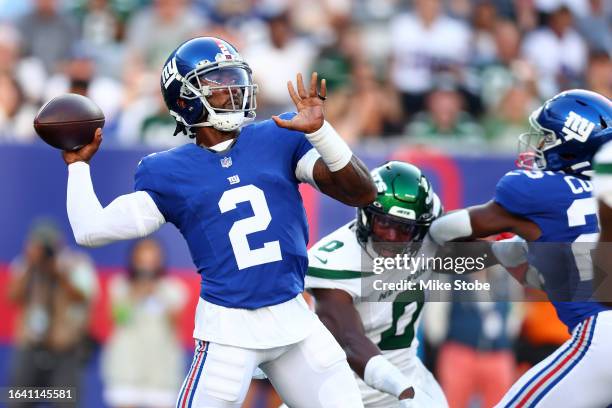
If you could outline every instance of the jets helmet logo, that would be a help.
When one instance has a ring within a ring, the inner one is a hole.
[[[386,184],[378,172],[372,174],[372,177],[375,184],[376,185],[378,194],[382,194],[387,190],[387,186]]]
[[[595,124],[572,111],[570,111],[567,118],[562,131],[565,135],[565,140],[568,141],[575,139],[581,142],[585,142],[593,131]]]

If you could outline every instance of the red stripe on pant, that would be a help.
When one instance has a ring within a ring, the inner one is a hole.
[[[191,387],[196,374],[199,370],[199,366],[200,366],[202,362],[202,358],[204,354],[203,350],[205,349],[206,342],[201,342],[199,349],[199,354],[195,364],[190,375],[183,395],[183,399],[180,404],[180,408],[185,408],[187,402],[189,398],[191,391]]]
[[[578,343],[569,355],[568,355],[552,370],[539,381],[523,398],[517,405],[517,408],[524,407],[526,403],[529,399],[542,385],[544,383],[564,366],[579,351],[584,341],[586,334],[589,330],[590,326],[592,322],[592,318],[587,321],[586,326],[583,331],[581,335],[580,339]]]

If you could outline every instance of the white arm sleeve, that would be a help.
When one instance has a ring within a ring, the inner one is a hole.
[[[318,186],[317,186],[315,181],[313,172],[316,161],[321,157],[317,150],[313,148],[306,152],[298,162],[296,166],[295,173],[296,177],[300,182],[304,182],[309,184],[318,190]]]
[[[443,245],[448,242],[458,238],[469,237],[472,233],[471,221],[469,211],[465,209],[461,209],[447,214],[435,220],[430,227],[429,234],[434,241],[439,245]]]
[[[76,162],[68,166],[67,203],[68,216],[76,242],[80,245],[91,247],[101,246],[117,240],[140,238],[152,233],[165,223],[165,219],[150,196],[145,191],[139,191],[118,197],[106,207],[102,207],[95,193],[91,179],[89,165],[83,162]]]

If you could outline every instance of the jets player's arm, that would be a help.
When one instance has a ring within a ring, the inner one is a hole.
[[[360,317],[353,304],[352,298],[347,292],[337,289],[311,289],[316,301],[316,312],[320,319],[333,335],[346,352],[349,365],[367,384],[376,389],[393,395],[400,399],[414,398],[414,390],[411,386],[410,381],[400,370],[383,357],[379,348],[367,337]]]
[[[323,103],[326,96],[326,87],[324,78],[321,82],[320,92],[317,91],[317,72],[311,75],[310,89],[306,91],[301,74],[297,74],[297,93],[290,81],[287,85],[290,96],[297,109],[297,114],[289,120],[274,116],[273,119],[277,125],[284,128],[303,132],[321,157],[315,161],[312,176],[318,188],[326,194],[348,205],[357,206],[365,206],[371,203],[376,197],[376,188],[366,167],[352,152],[349,147],[330,124],[324,120]]]
[[[118,197],[106,207],[102,207],[95,193],[90,175],[88,162],[97,151],[102,140],[102,129],[97,129],[93,141],[89,144],[74,152],[63,152],[63,158],[68,166],[67,209],[69,219],[77,244],[93,247],[102,245],[119,240],[131,239],[143,237],[155,231],[166,221],[152,199],[146,192],[140,191]]]

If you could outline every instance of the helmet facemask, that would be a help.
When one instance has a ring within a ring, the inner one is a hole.
[[[374,252],[383,257],[391,257],[397,255],[407,254],[411,256],[415,255],[421,247],[422,241],[428,231],[431,221],[418,221],[406,219],[391,215],[378,212],[371,212],[369,219],[370,238],[369,242]]]
[[[541,110],[541,107],[530,115],[529,120],[531,129],[527,132],[519,135],[518,151],[519,151],[516,163],[517,167],[528,170],[536,170],[543,171],[547,169],[547,163],[545,151],[562,143],[556,136],[554,132],[539,125],[537,118]]]
[[[257,84],[252,84],[251,71],[247,64],[243,62],[234,62],[225,64],[211,64],[191,71],[182,81],[180,97],[187,100],[200,99],[206,112],[203,112],[204,122],[188,125],[194,127],[200,127],[211,126],[220,131],[234,131],[245,123],[255,118]]]

